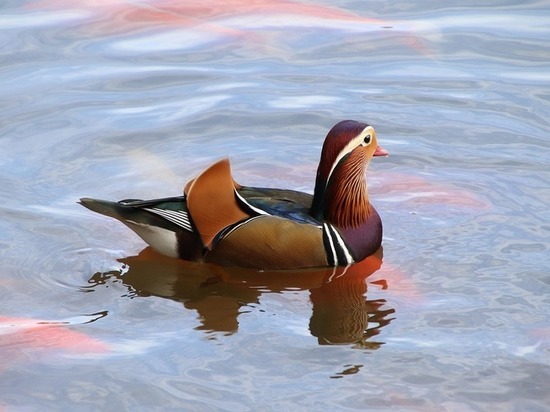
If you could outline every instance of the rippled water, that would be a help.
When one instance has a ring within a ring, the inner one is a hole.
[[[409,411],[550,410],[550,383],[549,170],[550,65],[548,3],[543,1],[445,2],[438,6],[427,2],[325,1],[204,1],[198,10],[191,1],[57,0],[26,2],[7,0],[1,6],[0,129],[0,410],[39,409],[118,410],[122,409],[231,410],[405,410]],[[370,163],[369,192],[385,223],[384,256],[375,256],[347,274],[325,270],[278,274],[217,268],[158,257],[123,226],[79,207],[75,201],[83,196],[111,199],[134,197],[151,198],[179,194],[184,183],[212,161],[229,155],[237,182],[312,191],[322,138],[334,123],[347,117],[368,122],[377,129],[379,141],[392,155]]]

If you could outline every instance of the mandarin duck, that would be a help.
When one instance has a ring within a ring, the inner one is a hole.
[[[177,258],[259,269],[293,269],[328,266],[347,266],[364,259],[378,250],[382,241],[382,223],[378,213],[369,201],[365,172],[372,156],[387,156],[388,152],[378,146],[374,128],[367,124],[351,120],[345,120],[336,124],[328,133],[323,144],[313,195],[293,190],[249,187],[236,183],[232,176],[228,159],[218,161],[186,184],[182,196],[150,200],[127,199],[115,202],[86,198],[81,198],[79,203],[93,211],[119,220],[131,229],[153,248],[162,254]]]

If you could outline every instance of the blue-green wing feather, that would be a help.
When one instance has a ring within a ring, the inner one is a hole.
[[[260,209],[267,214],[284,218],[301,223],[320,225],[321,223],[309,214],[313,196],[304,192],[282,189],[259,188],[251,187],[243,187],[237,191],[241,197],[248,203],[255,208]]]

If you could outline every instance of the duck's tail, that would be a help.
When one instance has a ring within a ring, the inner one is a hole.
[[[114,218],[119,220],[123,220],[127,217],[129,208],[117,202],[107,201],[98,199],[88,198],[81,198],[78,203],[92,211]]]

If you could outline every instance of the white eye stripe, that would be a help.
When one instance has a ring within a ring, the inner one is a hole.
[[[336,158],[328,175],[327,180],[327,185],[335,168],[344,156],[352,151],[360,145],[366,146],[364,140],[367,135],[373,136],[374,129],[370,126],[367,126],[363,131],[348,143],[340,152]],[[371,139],[372,142],[372,136]]]

